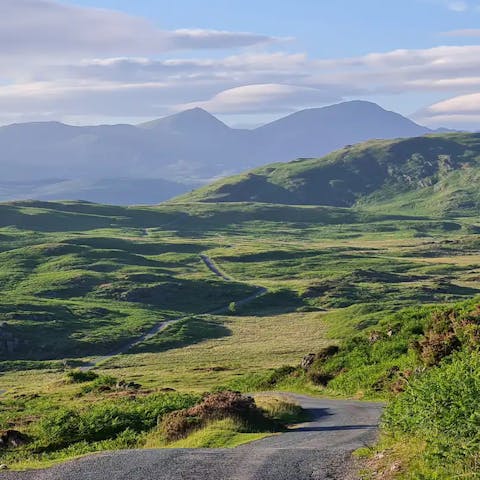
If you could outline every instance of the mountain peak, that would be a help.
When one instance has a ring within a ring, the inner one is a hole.
[[[202,131],[216,129],[229,129],[229,127],[207,111],[199,107],[195,107],[155,120],[141,124],[140,127],[150,129],[161,129],[179,131],[189,130],[196,131]]]
[[[353,144],[375,138],[390,138],[416,136],[432,132],[430,130],[397,113],[385,109],[373,102],[361,100],[354,100],[323,107],[306,109],[294,113],[259,128],[258,130],[281,130],[294,128],[301,133],[309,129],[315,129],[327,136],[336,136],[341,130],[346,135],[349,131],[353,136]],[[354,137],[357,132],[358,136]]]

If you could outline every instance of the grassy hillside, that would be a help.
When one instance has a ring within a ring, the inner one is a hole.
[[[86,413],[92,404],[100,405],[93,415],[102,419],[105,435],[93,443],[78,439],[71,445],[53,446],[50,454],[8,452],[9,462],[44,461],[102,449],[138,446],[145,435],[156,435],[142,409],[163,408],[165,390],[176,389],[179,395],[165,400],[173,409],[194,402],[200,392],[228,387],[244,390],[279,388],[349,396],[385,398],[401,372],[418,366],[409,341],[420,340],[432,310],[458,301],[474,307],[473,298],[480,294],[480,218],[468,211],[466,215],[450,211],[448,218],[419,210],[407,212],[373,203],[355,208],[315,205],[295,205],[243,202],[170,203],[154,207],[117,207],[80,202],[18,202],[0,205],[0,393],[0,428],[12,428],[27,432],[40,442],[47,426],[56,426],[64,417],[54,415],[74,406],[82,413],[82,421],[91,421]],[[182,319],[126,352],[98,365],[94,371],[99,376],[79,385],[69,381],[72,366],[80,366],[143,335],[162,320]],[[319,369],[319,376],[292,375],[304,355],[338,344],[342,350]],[[109,428],[110,402],[116,414],[134,426],[121,432]],[[232,281],[217,278],[199,257],[207,254]],[[245,306],[237,303],[259,287],[266,287],[266,294]],[[370,344],[370,332],[380,332],[380,341]],[[141,385],[135,392],[123,389],[130,382]],[[229,313],[206,313],[230,305]],[[393,324],[398,330],[392,341],[387,335]],[[323,374],[329,378],[327,387],[317,381]]]
[[[322,205],[342,207],[361,206],[393,212],[411,212],[460,215],[466,212],[475,212],[480,204],[480,197],[476,186],[480,177],[480,134],[455,133],[389,141],[372,141],[342,149],[319,159],[302,159],[287,163],[272,164],[241,175],[225,179],[179,198],[180,201],[223,202],[259,202],[306,205]]]

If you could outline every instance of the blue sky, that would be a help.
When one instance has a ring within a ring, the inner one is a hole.
[[[0,122],[54,119],[78,124],[143,121],[195,106],[203,107],[233,125],[255,125],[302,108],[320,106],[357,98],[375,101],[427,125],[477,129],[480,124],[480,6],[480,0],[338,0],[334,2],[319,0],[174,0],[2,0],[0,8],[0,60],[4,67],[0,75]]]
[[[441,35],[446,31],[474,27],[480,23],[480,10],[476,19],[471,9],[456,11],[448,7],[456,5],[456,1],[414,0],[337,0],[333,2],[324,0],[170,0],[76,0],[68,2],[73,4],[120,10],[136,15],[148,17],[160,27],[168,29],[189,28],[198,28],[237,31],[249,31],[277,36],[295,36],[295,47],[304,49],[310,54],[324,57],[361,55],[374,51],[385,51],[401,48],[424,48],[444,44],[457,44],[458,40]],[[470,43],[475,43],[475,39],[470,39]]]

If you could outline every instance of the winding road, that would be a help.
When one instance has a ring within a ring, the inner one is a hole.
[[[83,371],[87,371],[92,369],[105,362],[113,357],[126,353],[137,345],[151,338],[164,330],[172,324],[190,317],[192,315],[164,321],[157,324],[150,330],[141,336],[137,338],[109,353],[92,359],[88,364],[79,369]],[[213,274],[226,281],[235,281],[228,276],[219,269],[211,258],[204,254],[200,255],[202,261]],[[239,307],[249,303],[268,292],[267,289],[262,287],[257,287],[257,291],[253,294],[245,298],[236,301],[235,305]],[[217,315],[228,312],[231,306],[227,305],[211,311],[206,312],[203,314]]]
[[[322,399],[301,395],[281,393],[286,397],[300,405],[310,413],[310,421],[290,429],[285,433],[273,436],[232,449],[152,449],[105,452],[88,456],[47,469],[22,472],[0,472],[0,479],[9,480],[328,480],[358,480],[355,462],[351,454],[355,449],[374,443],[377,433],[379,420],[383,407],[380,403]],[[159,324],[149,332],[123,348],[92,361],[90,368],[116,355],[124,353],[140,342],[160,332],[177,319]],[[209,257],[202,255],[202,260],[213,273],[227,281],[232,280],[221,272]],[[255,294],[236,303],[242,305],[264,294],[266,289],[259,287]],[[209,313],[218,314],[228,310],[228,306]]]
[[[375,440],[382,404],[351,401],[321,399],[284,393],[310,412],[312,421],[297,426],[284,433],[232,449],[166,449],[128,450],[95,454],[45,470],[22,472],[5,472],[0,478],[7,480],[222,480],[352,480],[360,478],[356,475],[356,466],[351,454],[355,449],[370,444]]]

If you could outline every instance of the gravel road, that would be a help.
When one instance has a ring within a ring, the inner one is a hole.
[[[372,443],[375,439],[382,405],[377,403],[318,399],[301,395],[286,394],[311,412],[312,420],[284,433],[233,449],[179,449],[133,450],[96,454],[42,471],[0,473],[0,478],[7,480],[325,480],[353,480],[359,478],[355,473],[355,464],[351,456],[353,450]]]

